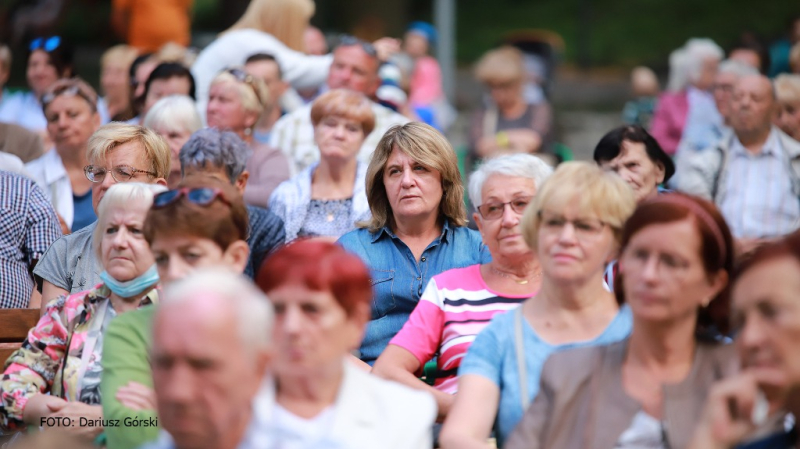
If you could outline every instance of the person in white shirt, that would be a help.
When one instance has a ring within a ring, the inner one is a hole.
[[[328,89],[350,89],[361,93],[373,99],[380,84],[378,72],[381,63],[376,48],[371,44],[348,36],[343,38],[333,54],[333,59],[326,81]],[[273,127],[270,136],[270,145],[282,150],[294,164],[297,173],[320,159],[319,151],[314,141],[313,125],[310,116],[311,106],[310,104],[282,117]],[[368,162],[379,140],[392,125],[408,123],[407,118],[372,101],[372,108],[375,115],[375,129],[366,137],[357,158],[363,162]]]
[[[101,126],[101,119],[96,107],[98,94],[87,84],[78,78],[58,80],[43,93],[42,100],[43,109],[47,120],[47,130],[55,148],[42,156],[28,163],[26,167],[32,177],[39,184],[54,207],[62,223],[62,230],[65,234],[79,230],[96,221],[96,216],[92,207],[91,190],[92,183],[85,177],[84,168],[89,164],[87,154],[88,142],[93,133]]]
[[[432,445],[432,426],[436,416],[436,404],[431,394],[368,374],[350,354],[361,342],[369,315],[373,293],[369,270],[360,259],[337,244],[318,240],[302,240],[278,249],[263,265],[256,279],[257,285],[269,296],[275,310],[276,320],[273,338],[275,345],[274,379],[264,384],[254,402],[254,430],[260,437],[258,447],[289,449],[323,448],[334,449],[430,449]]]

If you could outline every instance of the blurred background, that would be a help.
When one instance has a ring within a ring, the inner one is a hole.
[[[311,22],[329,36],[345,32],[370,41],[383,36],[401,37],[410,21],[421,20],[437,23],[437,9],[445,2],[454,29],[451,55],[454,65],[452,85],[445,86],[451,102],[459,112],[459,118],[447,133],[455,144],[463,144],[466,134],[467,113],[481,102],[482,87],[473,77],[472,66],[482,54],[520,31],[537,30],[553,47],[554,72],[550,75],[548,95],[554,110],[557,139],[573,149],[577,158],[586,158],[601,134],[621,122],[620,113],[624,104],[633,97],[629,81],[630,69],[642,64],[654,70],[663,87],[667,77],[669,53],[693,37],[708,37],[725,50],[746,38],[756,38],[766,46],[786,38],[794,20],[800,13],[798,1],[768,0],[757,2],[746,0],[636,0],[457,0],[316,0],[317,10]],[[0,5],[0,41],[8,43],[15,55],[22,55],[28,42],[35,36],[60,34],[76,44],[76,71],[94,86],[98,86],[100,57],[104,50],[123,41],[111,24],[111,0],[1,0]],[[249,0],[193,0],[191,21],[191,46],[201,49],[239,18],[248,5]],[[20,56],[12,67],[8,88],[25,88],[25,67]],[[446,84],[448,77],[447,61],[442,61]]]

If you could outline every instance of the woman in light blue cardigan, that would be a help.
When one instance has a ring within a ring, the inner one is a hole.
[[[311,109],[311,118],[314,129],[314,139],[320,151],[320,161],[278,186],[269,198],[270,209],[284,221],[287,243],[299,237],[319,237],[333,240],[356,228],[356,222],[370,219],[370,211],[365,190],[365,180],[367,165],[357,161],[357,155],[364,140],[374,128],[375,120],[369,100],[363,94],[343,89],[335,89],[317,98]]]

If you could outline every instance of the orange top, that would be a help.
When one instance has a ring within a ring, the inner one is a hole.
[[[128,44],[146,52],[152,52],[156,51],[168,42],[174,42],[188,47],[190,41],[190,10],[194,0],[113,0],[113,8],[119,11],[125,11],[128,18],[128,29],[127,38]]]

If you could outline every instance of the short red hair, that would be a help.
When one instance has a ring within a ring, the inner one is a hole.
[[[359,257],[348,252],[334,243],[314,240],[298,240],[279,249],[262,264],[255,279],[258,286],[266,294],[284,285],[302,285],[314,291],[330,292],[345,311],[348,316],[352,316],[360,303],[370,306],[373,294],[369,270]]]

